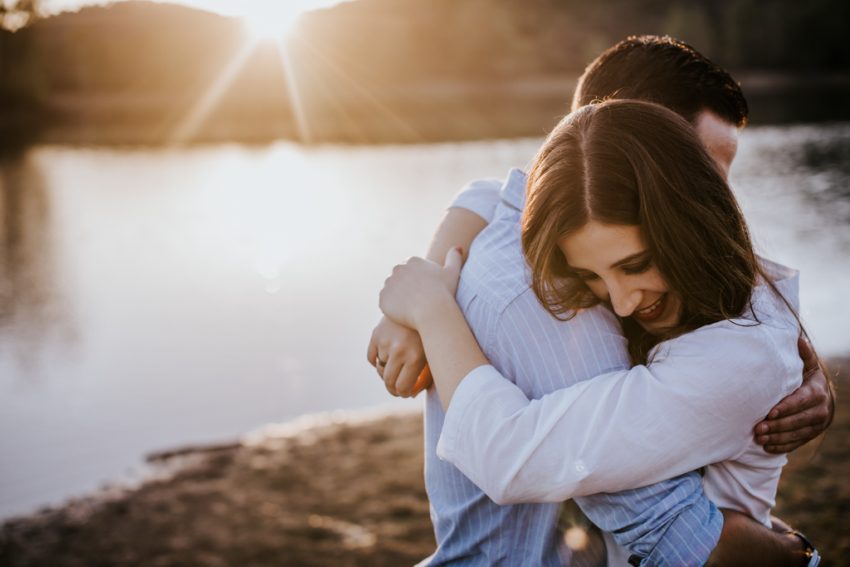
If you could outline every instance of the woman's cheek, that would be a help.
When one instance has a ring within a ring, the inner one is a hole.
[[[591,291],[598,299],[602,301],[606,301],[608,297],[608,293],[606,285],[600,280],[592,282],[586,282],[588,287]]]
[[[669,287],[666,281],[660,272],[657,268],[653,267],[651,270],[652,280],[653,278],[652,288],[661,291],[668,291]]]

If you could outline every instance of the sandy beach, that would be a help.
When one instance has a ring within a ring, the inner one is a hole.
[[[422,477],[422,414],[373,415],[356,413],[313,416],[289,424],[271,425],[235,443],[165,451],[149,457],[156,472],[139,487],[109,489],[29,516],[8,521],[0,529],[0,564],[7,566],[104,566],[111,565],[178,566],[281,566],[411,565],[432,552],[434,543]],[[850,487],[846,481],[850,465],[850,402],[840,395],[834,424],[825,438],[795,453],[784,472],[775,513],[810,536],[825,557],[824,566],[850,564]],[[831,360],[840,392],[847,388],[850,359]]]

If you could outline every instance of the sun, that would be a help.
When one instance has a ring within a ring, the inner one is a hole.
[[[296,24],[298,19],[302,12],[297,7],[287,6],[283,3],[263,5],[265,3],[254,3],[251,10],[247,10],[241,16],[244,26],[254,40],[281,40],[291,33]]]

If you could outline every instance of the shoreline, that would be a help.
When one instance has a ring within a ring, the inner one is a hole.
[[[15,102],[16,112],[0,117],[1,149],[13,150],[33,144],[164,147],[226,143],[265,145],[281,141],[313,145],[331,144],[368,145],[440,143],[507,138],[543,137],[568,110],[577,74],[527,75],[511,81],[500,78],[476,81],[438,80],[423,84],[384,86],[373,91],[369,103],[341,94],[335,105],[312,108],[301,129],[288,104],[265,93],[260,99],[239,99],[217,105],[195,127],[184,131],[184,120],[203,93],[161,92],[60,91]],[[750,123],[760,125],[850,121],[850,75],[846,71],[804,72],[789,70],[742,69],[735,72],[748,96],[752,113]],[[343,111],[348,120],[341,122],[339,112]]]
[[[400,410],[368,410],[310,415],[287,423],[273,424],[247,434],[239,442],[164,450],[147,456],[155,472],[135,488],[110,488],[28,515],[6,520],[0,526],[0,564],[9,566],[172,565],[411,565],[433,552],[434,540],[422,475],[422,418],[420,410]],[[850,551],[850,536],[845,528],[850,519],[850,487],[844,479],[850,467],[850,400],[840,392],[850,385],[850,358],[833,358],[828,361],[839,388],[835,422],[824,439],[794,453],[784,471],[775,512],[812,539],[825,558],[823,565],[838,565]]]

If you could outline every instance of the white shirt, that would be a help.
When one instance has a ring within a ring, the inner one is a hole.
[[[801,384],[802,362],[797,354],[798,322],[784,302],[763,283],[753,291],[753,311],[741,317],[708,325],[658,345],[650,355],[651,364],[606,374],[532,400],[490,365],[476,368],[459,384],[449,407],[437,449],[438,456],[452,463],[497,503],[561,501],[576,496],[618,491],[651,484],[708,465],[704,479],[705,493],[719,506],[738,510],[767,525],[785,456],[768,454],[753,440],[753,427],[779,401]],[[798,273],[772,263],[764,262],[778,289],[797,310]],[[593,382],[592,397],[585,396]]]
[[[540,304],[530,287],[530,272],[522,252],[520,222],[525,197],[526,175],[514,168],[505,180],[481,180],[471,183],[453,204],[477,213],[490,222],[475,240],[461,274],[456,299],[489,362],[531,399],[606,373],[630,368],[626,342],[614,313],[602,306],[586,310],[569,321],[558,321]],[[502,507],[491,500],[456,467],[436,456],[445,415],[436,389],[428,390],[425,408],[425,479],[438,548],[427,565],[527,565],[559,567],[567,558],[567,547],[561,545],[557,527],[560,503],[521,503]],[[705,494],[699,472],[690,472],[645,487],[619,492],[578,497],[574,500],[591,521],[617,541],[608,540],[609,565],[625,565],[630,553],[644,558],[644,564],[675,567],[704,565],[721,536],[723,516]],[[621,550],[620,560],[612,555]]]

